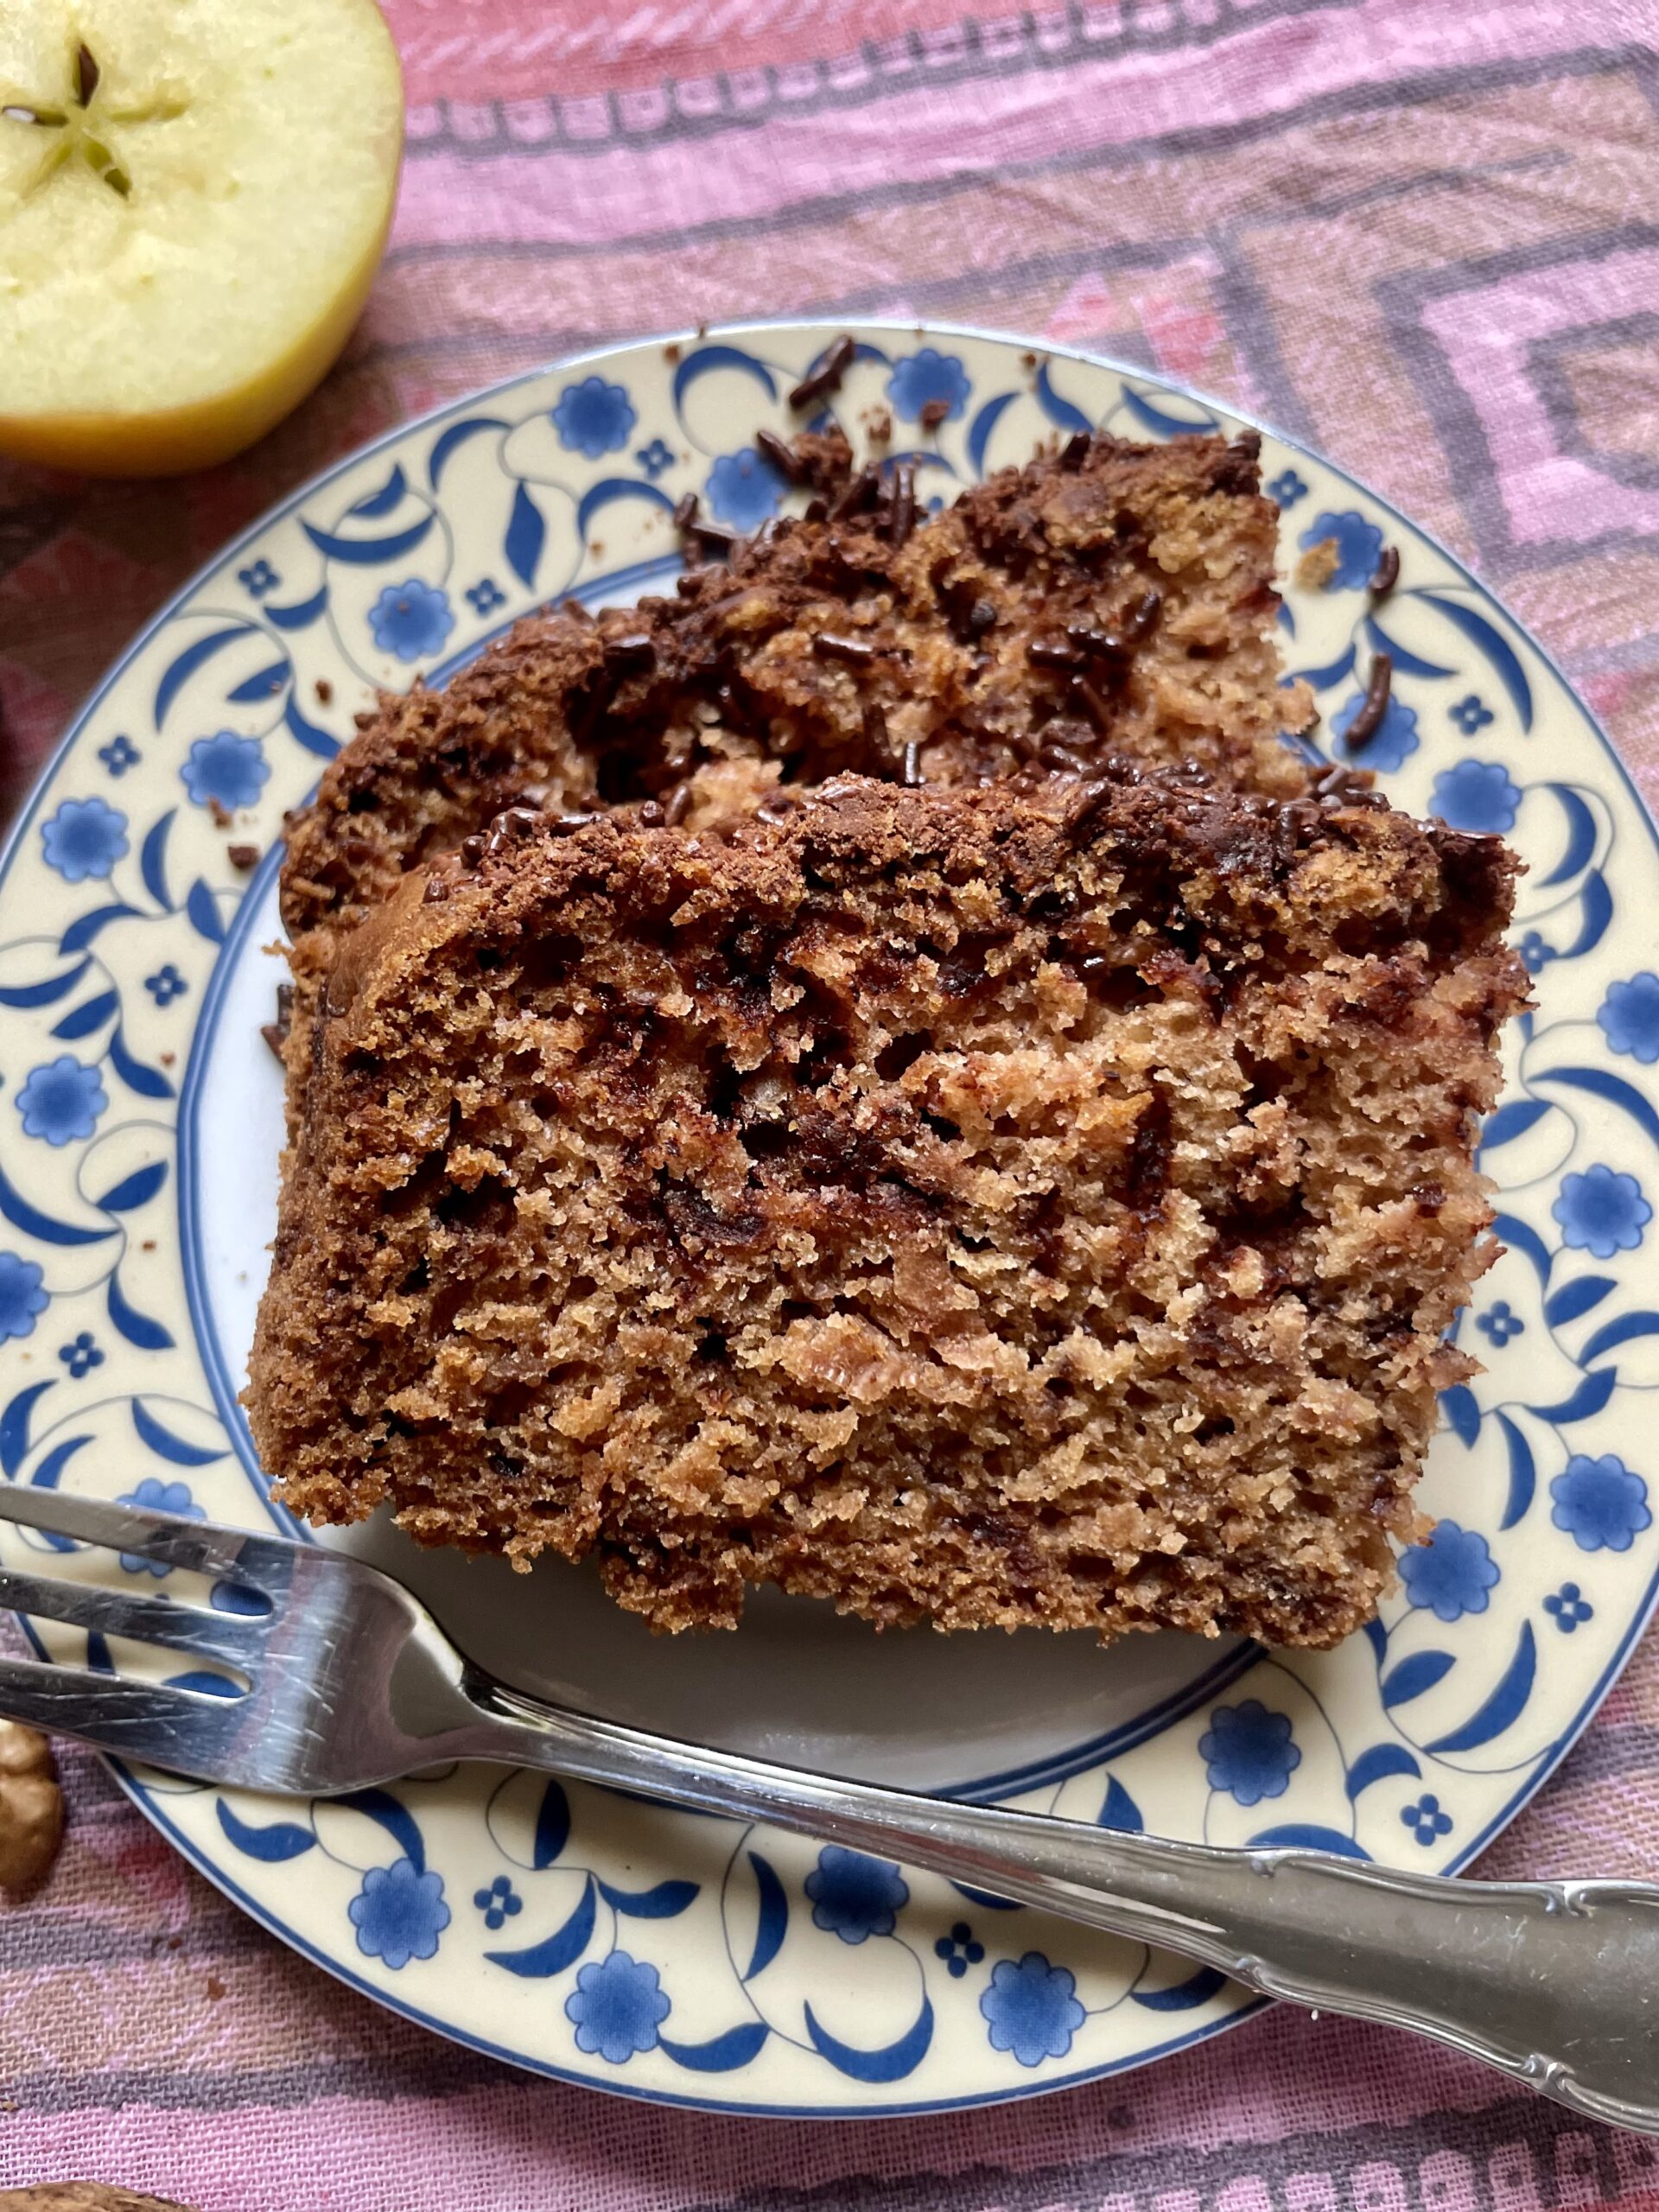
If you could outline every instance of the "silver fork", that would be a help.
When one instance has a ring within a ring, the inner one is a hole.
[[[0,1569],[0,1607],[157,1646],[235,1670],[249,1687],[233,1697],[37,1661],[0,1658],[0,1713],[114,1755],[206,1781],[276,1794],[324,1796],[387,1782],[436,1762],[471,1758],[537,1768],[877,1853],[1105,1930],[1182,1952],[1266,1994],[1426,2034],[1599,2120],[1659,2134],[1659,1886],[1611,1882],[1473,1884],[1418,1875],[1296,1847],[1243,1851],[1120,1833],[1047,1816],[896,1791],[664,1738],[539,1701],[495,1680],[463,1656],[411,1594],[376,1568],[322,1548],[0,1482],[0,1518],[236,1584],[263,1610],[232,1612],[35,1573]]]

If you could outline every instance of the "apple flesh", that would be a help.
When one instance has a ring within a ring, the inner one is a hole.
[[[0,0],[0,453],[90,474],[158,475],[207,466],[243,449],[289,411],[333,364],[358,316],[378,263],[391,219],[402,148],[403,89],[395,46],[372,0]]]

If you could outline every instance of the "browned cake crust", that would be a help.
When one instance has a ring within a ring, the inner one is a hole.
[[[1297,710],[1278,686],[1274,576],[1277,512],[1259,491],[1255,438],[1191,437],[1153,447],[1096,436],[976,486],[935,518],[916,521],[914,488],[904,470],[850,475],[850,451],[839,433],[796,440],[793,464],[822,518],[785,518],[680,580],[677,596],[589,617],[576,605],[525,619],[442,690],[386,696],[324,775],[315,803],[291,826],[282,901],[300,984],[327,969],[336,935],[387,896],[403,871],[525,796],[552,808],[666,798],[700,768],[731,759],[779,761],[790,782],[851,771],[900,780],[963,783],[1042,771],[1076,776],[1104,750],[1149,762],[1194,760],[1245,788],[1290,794],[1305,772],[1277,734]]]
[[[748,1582],[772,1581],[881,1623],[1243,1631],[1283,1644],[1333,1644],[1375,1609],[1444,1386],[1471,1370],[1442,1335],[1491,1253],[1471,1132],[1498,1087],[1491,1039],[1526,982],[1502,938],[1516,862],[1501,842],[1415,823],[1352,788],[1283,803],[1122,763],[1105,779],[962,792],[844,777],[785,812],[690,830],[514,815],[479,849],[417,870],[347,938],[328,982],[251,1374],[254,1433],[289,1505],[315,1521],[352,1521],[386,1501],[420,1541],[531,1556],[595,1554],[612,1594],[663,1628],[734,1623]]]

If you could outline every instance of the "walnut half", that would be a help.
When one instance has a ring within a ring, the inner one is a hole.
[[[29,1893],[44,1879],[56,1856],[64,1829],[64,1802],[49,1743],[44,1734],[16,1722],[0,1719],[0,1889],[16,1898]]]

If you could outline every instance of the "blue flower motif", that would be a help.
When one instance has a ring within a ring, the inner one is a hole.
[[[0,1343],[32,1334],[37,1315],[49,1305],[49,1295],[43,1287],[43,1271],[40,1265],[13,1252],[0,1252]]]
[[[963,413],[971,391],[970,381],[960,358],[925,346],[913,354],[896,359],[887,383],[887,394],[897,413],[906,420],[918,421],[923,407],[936,401],[944,403],[948,410],[944,419],[954,419]]]
[[[255,600],[262,599],[280,584],[281,577],[264,557],[260,557],[247,566],[238,570],[238,579]]]
[[[1513,826],[1522,795],[1502,763],[1466,759],[1435,777],[1431,797],[1430,810],[1453,830],[1479,833],[1505,832]]]
[[[1535,976],[1546,966],[1560,957],[1536,930],[1529,930],[1523,934],[1517,949],[1529,974]]]
[[[465,589],[464,595],[478,616],[486,617],[505,602],[506,595],[492,577],[486,577]]]
[[[814,1901],[813,1924],[849,1945],[860,1944],[869,1936],[893,1934],[898,1912],[909,1902],[909,1890],[896,1865],[831,1844],[820,1852],[817,1866],[804,1884],[807,1896]]]
[[[981,1963],[985,1956],[984,1945],[974,1937],[970,1925],[963,1921],[954,1923],[948,1936],[938,1937],[933,1947],[935,1955],[945,1963],[948,1974],[953,1979],[962,1979],[970,1967]]]
[[[598,2053],[612,2064],[623,2064],[634,2054],[653,2049],[658,2042],[658,2025],[671,2010],[671,1999],[661,1990],[658,1967],[619,1950],[579,1970],[576,1989],[567,1998],[564,2012],[575,2026],[577,2047],[587,2053]]]
[[[508,1917],[518,1915],[522,1910],[522,1901],[507,1876],[497,1876],[488,1886],[475,1891],[473,1900],[476,1908],[483,1914],[486,1928],[492,1931],[499,1929]]]
[[[16,1095],[16,1103],[22,1116],[24,1133],[56,1147],[91,1136],[108,1102],[97,1065],[85,1065],[67,1053],[32,1071]]]
[[[98,750],[98,756],[111,777],[118,779],[143,757],[127,735],[122,733]]]
[[[1611,984],[1597,1016],[1611,1051],[1631,1056],[1644,1065],[1659,1061],[1659,976],[1647,970],[1627,981]]]
[[[1285,1793],[1292,1773],[1301,1763],[1301,1752],[1293,1741],[1293,1724],[1289,1715],[1268,1710],[1258,1699],[1249,1699],[1236,1707],[1220,1707],[1211,1712],[1209,1729],[1198,1745],[1211,1788],[1229,1793],[1244,1808]]]
[[[454,618],[446,591],[412,577],[399,586],[386,585],[369,611],[368,620],[376,647],[408,664],[438,651],[454,626]]]
[[[753,447],[747,447],[715,461],[708,480],[707,493],[711,509],[717,517],[741,531],[753,529],[775,512],[786,488],[783,479]]]
[[[255,804],[270,772],[260,740],[223,729],[213,735],[194,741],[180,773],[193,803],[206,809],[216,804],[230,810]]]
[[[1490,1591],[1500,1580],[1500,1570],[1491,1557],[1486,1539],[1476,1530],[1465,1530],[1449,1518],[1438,1522],[1426,1543],[1409,1548],[1401,1558],[1400,1569],[1409,1604],[1415,1609],[1431,1610],[1438,1619],[1450,1624],[1467,1613],[1481,1613],[1488,1609]]]
[[[1582,1595],[1580,1586],[1573,1580],[1563,1583],[1559,1592],[1546,1596],[1543,1601],[1544,1609],[1554,1620],[1557,1627],[1563,1634],[1573,1635],[1580,1625],[1593,1618],[1595,1609]]]
[[[1465,738],[1475,736],[1481,728],[1492,723],[1497,718],[1477,694],[1470,693],[1448,709],[1449,718]]]
[[[1355,751],[1342,744],[1339,756],[1388,773],[1398,769],[1419,747],[1416,711],[1395,696],[1389,696],[1382,721],[1373,736]],[[1357,691],[1350,695],[1333,716],[1332,728],[1337,738],[1345,740],[1345,734],[1363,705],[1364,693]]]
[[[1300,546],[1308,550],[1327,541],[1335,543],[1338,563],[1329,580],[1328,588],[1363,589],[1376,571],[1384,543],[1382,531],[1355,511],[1321,512],[1299,538]]]
[[[1653,1211],[1635,1177],[1598,1163],[1582,1173],[1567,1173],[1550,1211],[1562,1230],[1565,1243],[1569,1248],[1588,1250],[1596,1259],[1607,1260],[1618,1251],[1637,1249]]]
[[[579,383],[566,386],[550,415],[562,444],[569,450],[579,451],[590,460],[625,447],[638,417],[625,387],[591,374]]]
[[[1306,495],[1308,486],[1294,468],[1287,467],[1265,487],[1268,495],[1283,510],[1290,509]]]
[[[1579,1548],[1588,1554],[1604,1548],[1620,1553],[1629,1550],[1635,1535],[1650,1526],[1653,1516],[1647,1504],[1647,1484],[1642,1477],[1627,1469],[1618,1456],[1611,1453],[1594,1459],[1580,1454],[1571,1457],[1567,1470],[1551,1481],[1553,1525],[1571,1534]]]
[[[1454,1824],[1452,1819],[1441,1807],[1437,1796],[1432,1793],[1425,1793],[1417,1802],[1402,1808],[1401,1817],[1403,1825],[1412,1833],[1419,1845],[1427,1847],[1451,1832]]]
[[[114,865],[129,850],[125,815],[95,796],[84,800],[65,799],[41,829],[45,862],[69,883],[108,877]]]
[[[978,2006],[988,2024],[988,2039],[994,2050],[1012,2053],[1020,2065],[1034,2069],[1044,2058],[1065,2056],[1086,2013],[1076,1997],[1076,1977],[1067,1969],[1052,1967],[1044,1954],[1031,1949],[1016,1962],[1006,1960],[996,1962]]]
[[[194,1501],[188,1485],[182,1481],[165,1482],[155,1478],[144,1478],[132,1492],[124,1494],[118,1502],[143,1510],[168,1513],[198,1522],[207,1518],[204,1509]],[[172,1572],[168,1564],[137,1554],[123,1553],[120,1556],[121,1567],[135,1574],[148,1573],[160,1580]]]
[[[442,1895],[442,1877],[435,1872],[419,1870],[407,1855],[385,1866],[368,1869],[359,1892],[346,1908],[360,1952],[381,1959],[389,1968],[401,1971],[411,1958],[425,1960],[435,1955],[442,1932],[452,1918]]]
[[[674,456],[671,450],[660,437],[656,437],[635,454],[635,460],[648,479],[653,482],[672,465]]]
[[[189,988],[187,982],[171,963],[167,963],[154,975],[144,979],[144,987],[149,991],[158,1007],[164,1007],[175,998],[184,994]]]
[[[1513,1313],[1506,1300],[1497,1300],[1486,1312],[1477,1317],[1476,1325],[1497,1348],[1501,1348],[1512,1338],[1524,1332],[1526,1323]]]
[[[67,1366],[72,1379],[80,1379],[92,1368],[103,1363],[105,1355],[97,1345],[92,1332],[83,1330],[68,1344],[59,1348],[58,1357]]]

